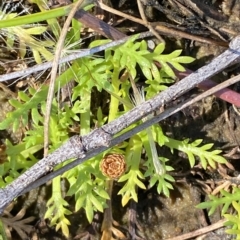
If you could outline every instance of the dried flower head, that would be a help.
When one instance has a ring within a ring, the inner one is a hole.
[[[101,160],[100,165],[100,169],[104,175],[112,179],[114,179],[118,178],[125,172],[126,168],[126,164],[124,156],[122,154],[114,153],[113,154],[109,154],[107,155]]]

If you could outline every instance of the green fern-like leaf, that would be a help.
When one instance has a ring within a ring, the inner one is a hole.
[[[213,196],[214,195],[209,195],[210,201],[204,202],[196,206],[199,208],[204,209],[209,208],[209,215],[213,214],[217,207],[222,206],[222,210],[221,212],[223,216],[227,211],[229,207],[232,203],[234,201],[238,202],[240,198],[240,190],[237,188],[233,188],[233,193],[230,193],[224,190],[222,190],[220,191],[221,195],[221,197]]]
[[[105,177],[101,174],[98,166],[98,162],[95,158],[65,173],[64,175],[68,180],[70,184],[70,188],[67,194],[69,196],[75,195],[76,204],[75,205],[75,210],[77,211],[82,208],[85,209],[86,215],[89,222],[91,223],[93,219],[94,211],[98,211],[103,212],[103,208],[105,207],[106,203],[106,199],[110,199],[105,189]],[[95,180],[92,179],[93,172],[95,175]]]
[[[139,187],[143,189],[146,189],[145,185],[138,179],[144,179],[144,177],[142,173],[138,170],[130,170],[127,174],[123,175],[118,181],[119,182],[127,181],[127,182],[118,193],[119,195],[123,195],[122,200],[122,205],[125,206],[131,198],[132,199],[137,202],[138,200],[136,189],[136,187]]]
[[[225,233],[237,235],[237,238],[235,239],[239,240],[240,238],[240,206],[239,202],[233,201],[232,204],[235,209],[237,212],[237,214],[236,215],[228,214],[224,214],[224,216],[228,221],[223,225],[231,227],[231,229],[227,229]]]
[[[32,110],[36,111],[37,108],[38,110],[39,105],[45,102],[47,97],[48,88],[47,86],[43,86],[42,88],[37,91],[35,89],[31,88],[29,90],[29,94],[31,95],[31,99],[26,101],[25,103],[24,99],[28,99],[23,93],[19,93],[19,96],[21,100],[22,98],[22,102],[21,102],[15,100],[11,100],[12,105],[16,108],[15,110],[11,112],[7,115],[6,119],[1,122],[0,123],[0,130],[4,130],[10,128],[8,127],[13,125],[15,130],[19,128],[19,126],[23,123],[24,127],[28,122],[29,112],[32,115],[36,113],[31,113]],[[69,79],[69,82],[73,77],[74,79],[74,72],[70,67],[67,71],[62,74],[57,78],[56,83],[55,91],[58,91],[58,88],[61,87],[66,84],[66,79]]]
[[[166,165],[166,163],[168,160],[168,159],[161,157],[159,159],[164,167],[165,171],[165,173],[161,175],[155,173],[153,163],[152,165],[152,161],[145,161],[147,162],[143,165],[147,166],[147,170],[144,175],[144,177],[150,177],[149,187],[153,187],[155,184],[157,187],[157,191],[160,195],[162,193],[167,197],[169,197],[170,193],[169,190],[172,189],[173,189],[172,182],[175,182],[174,178],[170,175],[167,173],[174,170],[171,166]]]
[[[213,168],[216,168],[216,163],[223,163],[223,164],[227,162],[225,158],[219,155],[217,155],[221,152],[217,150],[211,151],[207,151],[214,145],[210,144],[206,144],[201,147],[198,146],[201,144],[202,140],[197,140],[192,143],[189,143],[189,140],[181,141],[180,141],[168,138],[169,141],[164,144],[172,149],[177,149],[180,151],[184,152],[188,155],[190,163],[191,168],[195,165],[195,156],[198,156],[202,165],[205,170],[208,164],[209,165]]]
[[[237,214],[236,215],[228,214],[224,214],[224,216],[228,221],[223,225],[231,227],[231,229],[227,229],[226,232],[226,233],[231,234],[233,234],[237,236],[237,238],[235,239],[239,240],[240,238],[240,203],[236,201],[232,201],[232,204],[234,208],[237,212]]]
[[[61,180],[60,176],[59,176],[55,178],[54,177],[52,187],[53,185],[53,193],[50,199],[48,200],[47,205],[48,208],[46,212],[44,217],[51,220],[50,221],[51,226],[56,226],[56,230],[61,229],[64,235],[67,237],[69,236],[69,232],[68,225],[70,225],[69,221],[66,217],[66,215],[70,215],[72,213],[66,207],[69,205],[68,202],[63,199],[61,191]]]
[[[137,203],[138,199],[136,189],[136,187],[141,187],[139,188],[145,189],[145,186],[140,179],[144,179],[144,176],[139,169],[140,162],[141,158],[142,143],[141,139],[137,136],[135,136],[130,139],[128,148],[126,152],[126,156],[127,160],[126,160],[129,166],[129,171],[125,174],[119,178],[118,182],[126,182],[125,184],[119,192],[120,193],[117,194],[122,195],[122,205],[125,206],[128,202],[130,199],[134,199]]]

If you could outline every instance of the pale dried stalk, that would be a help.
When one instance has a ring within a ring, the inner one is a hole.
[[[46,110],[44,122],[44,156],[46,156],[48,152],[49,140],[49,126],[51,110],[52,102],[54,97],[54,93],[55,81],[57,73],[58,68],[59,60],[61,56],[61,52],[63,48],[65,39],[68,31],[68,29],[75,14],[79,8],[83,8],[93,2],[92,0],[78,0],[78,1],[74,6],[70,12],[65,22],[63,27],[57,44],[54,58],[51,73],[51,77],[48,92],[46,107]]]

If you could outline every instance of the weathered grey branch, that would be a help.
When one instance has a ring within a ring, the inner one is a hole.
[[[92,55],[105,50],[109,48],[114,47],[120,45],[124,43],[130,38],[133,36],[129,36],[131,37],[125,37],[119,40],[116,40],[106,44],[88,49],[79,50],[64,57],[59,60],[59,64],[60,64],[72,61],[76,59],[77,59]],[[0,75],[0,82],[6,81],[17,78],[23,78],[33,73],[34,73],[48,69],[52,67],[52,61],[41,64],[36,65],[23,70],[18,71],[2,75]],[[152,36],[152,33],[148,32],[144,32],[144,33],[139,34],[139,39],[144,38],[150,36]]]
[[[153,117],[130,130],[126,132],[115,138],[111,141],[109,146],[102,146],[90,152],[84,157],[79,159],[79,158],[71,162],[59,169],[48,174],[37,180],[24,190],[22,194],[26,193],[42,185],[56,177],[75,167],[80,164],[102,152],[128,139],[132,136],[153,125],[184,109],[201,100],[231,85],[240,81],[240,75],[231,78],[221,83],[191,99],[181,103],[173,107],[167,109],[163,112]]]
[[[3,189],[0,190],[0,213],[2,213],[4,209],[12,200],[18,196],[32,183],[48,172],[56,165],[70,158],[84,158],[88,153],[97,148],[110,145],[112,136],[121,131],[135,122],[150,114],[164,104],[179,96],[193,88],[206,79],[212,76],[228,66],[236,60],[240,58],[240,37],[236,37],[230,44],[230,48],[220,55],[207,65],[201,68],[188,76],[181,81],[168,88],[167,90],[158,94],[158,95],[151,99],[134,108],[117,119],[107,124],[100,128],[95,130],[83,137],[75,136],[71,138],[58,149],[54,152],[41,160],[11,183]]]

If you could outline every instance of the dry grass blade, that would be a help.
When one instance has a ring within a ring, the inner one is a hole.
[[[87,1],[82,0],[78,0],[78,1],[69,14],[67,19],[63,27],[59,40],[57,44],[56,50],[51,73],[51,78],[48,92],[46,110],[44,125],[44,155],[45,157],[48,153],[49,137],[49,127],[51,108],[52,102],[54,95],[54,90],[55,82],[58,66],[59,60],[61,56],[61,52],[63,48],[64,44],[64,41],[68,31],[68,28],[73,18],[79,7],[83,8],[85,6],[89,4],[90,4],[91,0]]]

